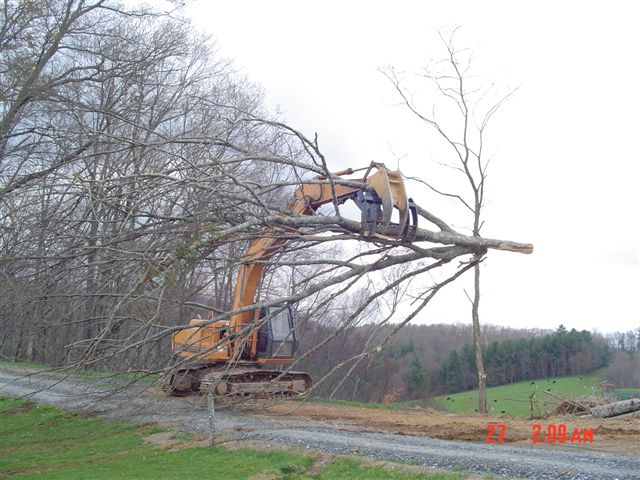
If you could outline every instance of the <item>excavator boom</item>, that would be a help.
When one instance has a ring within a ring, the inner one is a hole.
[[[285,306],[259,310],[247,308],[256,303],[256,294],[261,281],[265,262],[286,242],[276,227],[265,230],[263,236],[251,241],[238,271],[232,306],[234,312],[228,320],[215,321],[191,320],[190,326],[175,333],[171,339],[174,353],[190,364],[175,371],[164,388],[175,395],[192,391],[210,391],[219,396],[287,393],[298,394],[307,390],[312,384],[311,377],[303,372],[285,372],[263,369],[268,365],[290,365],[298,345],[291,309]],[[330,178],[319,176],[313,181],[300,183],[288,205],[293,215],[312,215],[322,205],[333,202],[340,204],[350,199],[360,208],[362,222],[361,235],[364,239],[389,238],[376,232],[378,226],[389,227],[394,207],[399,211],[399,237],[394,239],[403,242],[412,241],[417,230],[417,214],[415,204],[407,195],[400,171],[390,171],[383,164],[371,163],[362,178],[350,178],[340,181],[345,175],[352,175],[357,171],[348,169],[332,174]]]

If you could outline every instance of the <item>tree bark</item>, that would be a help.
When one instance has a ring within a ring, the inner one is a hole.
[[[640,410],[640,399],[629,399],[595,407],[590,410],[593,417],[604,418],[612,417]]]
[[[534,248],[533,244],[516,242],[508,240],[493,239],[476,236],[468,236],[457,233],[439,232],[418,228],[414,243],[423,241],[445,245],[453,245],[472,248],[479,251],[489,249],[508,251],[525,254],[531,254]],[[335,231],[347,231],[359,235],[361,228],[361,223],[344,217],[300,216],[293,216],[275,215],[264,218],[264,223],[272,225],[287,226],[298,228],[306,226],[315,226],[331,224],[336,226]],[[398,225],[391,225],[386,228],[379,228],[376,233],[393,239],[397,237]],[[246,225],[239,225],[221,233],[221,236],[235,233],[235,231],[245,232]],[[380,238],[382,244],[386,239]]]
[[[480,265],[476,264],[474,268],[474,297],[472,305],[473,338],[474,344],[478,378],[478,413],[483,414],[487,414],[486,389],[486,375],[484,367],[481,344],[481,338],[479,314],[480,292]]]

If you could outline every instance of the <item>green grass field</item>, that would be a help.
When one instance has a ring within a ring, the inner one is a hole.
[[[516,417],[530,417],[530,410],[529,397],[535,390],[537,402],[543,410],[545,406],[543,400],[550,403],[545,405],[549,408],[552,404],[556,404],[557,400],[544,392],[549,392],[563,397],[575,397],[585,395],[591,395],[594,390],[596,395],[600,395],[600,389],[601,375],[597,371],[590,374],[522,382],[494,387],[487,388],[487,403],[490,414],[499,415],[504,414]],[[434,398],[433,405],[437,408],[441,408],[453,413],[473,413],[477,410],[478,397],[477,390],[444,395]]]
[[[393,471],[376,465],[367,465],[354,458],[335,457],[327,465],[311,470],[315,459],[314,455],[282,450],[261,451],[244,449],[230,450],[223,448],[190,447],[170,450],[145,442],[145,436],[165,430],[162,428],[81,416],[50,407],[0,396],[0,478],[39,479],[186,479],[213,478],[217,480],[257,478],[272,479],[307,479],[318,480],[341,479],[452,480],[466,478],[463,473],[441,474],[428,474],[412,472],[397,468]],[[192,436],[177,433],[172,438],[190,440]]]
[[[529,397],[535,390],[538,407],[543,410],[553,408],[558,402],[553,396],[544,393],[548,391],[563,398],[590,395],[595,391],[595,395],[600,395],[601,372],[597,371],[590,374],[545,379],[541,380],[529,381],[487,388],[487,393],[489,413],[496,416],[505,415],[528,418],[531,414],[530,409]],[[353,401],[316,399],[306,399],[301,401],[310,402],[316,402],[330,405],[390,410],[403,410],[416,406],[428,406],[453,413],[466,414],[475,414],[478,403],[478,395],[476,390],[438,396],[430,400],[417,400],[387,404],[377,403],[365,403]],[[623,398],[629,398],[633,395],[640,397],[640,389],[630,388],[619,388],[615,391]],[[534,414],[543,413],[536,410]]]

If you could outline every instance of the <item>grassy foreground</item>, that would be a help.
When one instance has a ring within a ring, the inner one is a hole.
[[[145,440],[146,436],[163,431],[163,428],[87,417],[22,400],[0,397],[0,478],[39,479],[191,479],[214,478],[218,480],[255,478],[284,479],[386,479],[409,480],[418,479],[447,480],[465,478],[462,474],[429,474],[409,472],[401,467],[393,471],[379,466],[366,465],[357,459],[337,457],[319,467],[314,465],[316,457],[283,450],[261,451],[244,449],[231,451],[221,447],[212,448],[196,447],[176,449],[174,444],[172,449],[155,447]]]

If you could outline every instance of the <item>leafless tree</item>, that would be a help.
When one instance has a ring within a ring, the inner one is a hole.
[[[444,166],[452,168],[463,176],[467,184],[466,191],[451,191],[443,189],[432,182],[427,183],[417,178],[432,191],[445,197],[455,199],[472,217],[471,235],[480,239],[483,222],[482,215],[485,198],[485,188],[490,157],[486,154],[485,135],[491,119],[516,90],[510,91],[505,95],[496,99],[494,85],[478,85],[478,80],[472,77],[473,51],[456,48],[454,40],[455,29],[450,36],[439,35],[446,53],[443,59],[430,64],[417,77],[420,82],[427,82],[430,92],[422,104],[414,98],[415,87],[409,85],[417,76],[398,73],[393,67],[381,71],[392,84],[405,107],[419,120],[436,133],[446,148],[450,159],[439,162]],[[470,301],[479,389],[479,401],[478,412],[484,415],[487,411],[486,394],[486,375],[483,361],[479,310],[480,302],[480,264],[484,253],[475,258],[473,298],[467,294]]]
[[[333,331],[301,354],[299,362],[319,351],[345,331],[366,320],[381,327],[352,357],[333,368],[353,370],[381,351],[396,332],[413,319],[441,289],[474,267],[488,248],[530,253],[531,245],[459,234],[426,209],[419,212],[434,228],[419,228],[414,244],[395,240],[397,227],[390,226],[385,237],[363,238],[359,223],[342,216],[336,199],[317,216],[295,216],[287,208],[287,200],[300,181],[350,184],[349,180],[332,177],[318,142],[280,121],[264,109],[259,89],[233,72],[230,63],[218,57],[209,39],[197,35],[180,15],[128,9],[116,1],[49,0],[5,2],[0,54],[2,101],[0,135],[0,355],[52,364],[146,373],[169,371],[177,365],[170,351],[170,336],[196,316],[211,322],[230,317],[235,278],[248,242],[267,234],[287,240],[276,254],[264,262],[268,267],[259,297],[247,309],[287,305],[301,312],[301,328],[323,320]],[[400,293],[417,277],[427,279],[412,286],[415,302],[411,311],[390,324]],[[447,268],[446,273],[431,283],[428,273]]]
[[[229,197],[216,193],[216,179],[231,174],[256,172],[256,178],[271,175],[269,168],[259,172],[247,162],[236,161],[223,168],[219,159],[230,159],[239,152],[228,147],[231,142],[256,151],[279,143],[260,126],[238,121],[245,113],[260,114],[260,93],[248,83],[236,78],[226,61],[216,59],[209,40],[191,33],[184,20],[146,10],[126,10],[116,1],[5,2],[1,38],[2,92],[0,195],[2,218],[3,304],[8,322],[15,322],[17,337],[7,338],[8,354],[59,364],[98,335],[115,335],[128,315],[107,320],[109,311],[153,257],[173,248],[181,254],[179,277],[172,285],[186,298],[202,285],[201,277],[211,265],[195,268],[186,244],[191,235],[197,237],[204,211],[233,216],[236,212],[225,212]],[[228,275],[224,275],[226,254],[213,267],[213,282],[222,290],[230,288]],[[228,182],[220,187],[238,193],[238,187]],[[152,295],[137,305],[151,304],[158,300]],[[222,248],[231,253],[240,247],[229,244]]]

